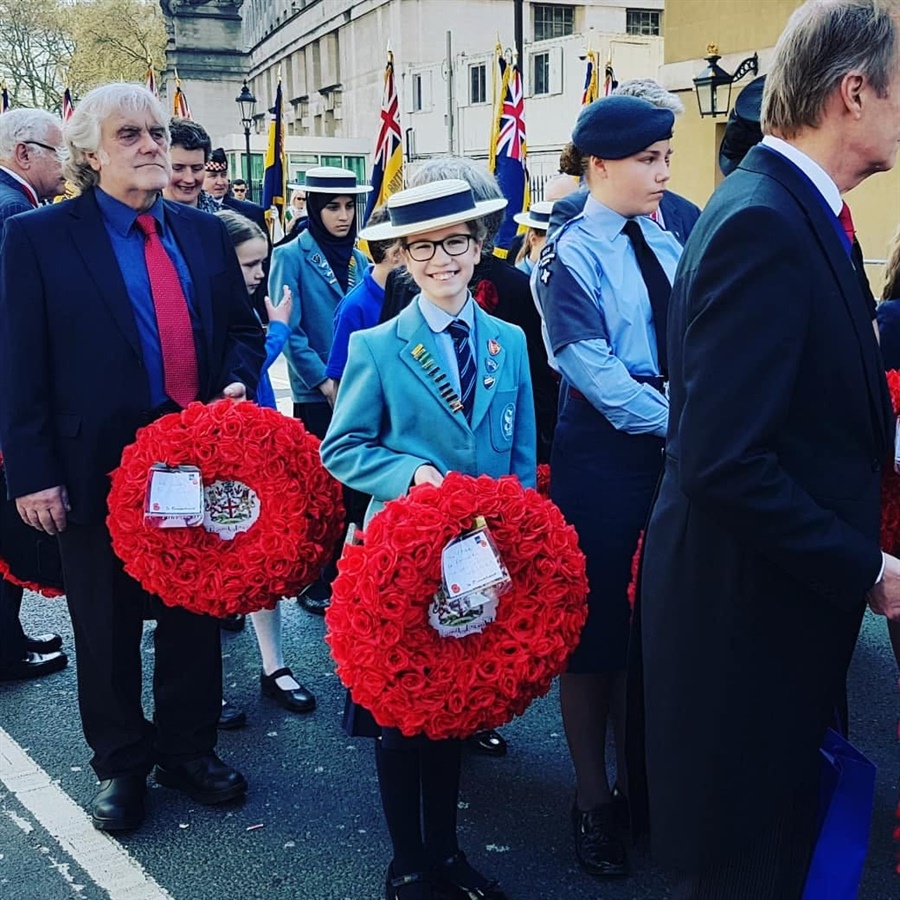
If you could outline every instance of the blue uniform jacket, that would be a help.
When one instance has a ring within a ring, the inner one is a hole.
[[[429,463],[445,474],[452,470],[470,475],[516,475],[525,487],[536,485],[536,432],[529,366],[524,335],[518,327],[494,318],[475,306],[475,358],[478,369],[471,427],[461,412],[455,413],[441,395],[438,386],[412,354],[419,344],[439,363],[443,358],[416,302],[411,304],[390,322],[351,335],[348,364],[339,391],[331,424],[320,449],[324,465],[341,483],[372,496],[366,521],[388,501],[407,494],[417,468]]]
[[[305,231],[297,240],[274,249],[268,283],[270,297],[281,298],[284,284],[290,287],[294,298],[290,326],[291,331],[285,350],[293,399],[296,403],[327,402],[317,386],[327,378],[325,369],[332,342],[335,311],[344,294],[323,253],[309,232]],[[353,250],[355,282],[361,281],[368,264],[365,256],[358,250]]]

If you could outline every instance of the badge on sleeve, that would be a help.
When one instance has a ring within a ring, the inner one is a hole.
[[[508,439],[512,439],[515,411],[515,403],[509,402],[504,408],[501,415],[501,427],[504,438]]]

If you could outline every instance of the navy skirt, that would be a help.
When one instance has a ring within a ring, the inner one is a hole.
[[[631,577],[631,565],[641,530],[645,527],[663,464],[664,439],[653,435],[625,433],[614,428],[608,420],[575,391],[566,400],[554,437],[551,464],[551,497],[578,534],[579,544],[586,557],[589,587],[588,602],[589,614],[578,645],[569,662],[568,673],[593,674],[623,671],[626,664],[631,615],[627,592]]]

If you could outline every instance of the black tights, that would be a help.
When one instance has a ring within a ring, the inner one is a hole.
[[[457,852],[457,810],[460,778],[461,742],[454,740],[431,741],[424,738],[404,740],[391,735],[386,746],[383,739],[376,740],[375,759],[383,808],[394,852],[394,872],[399,875],[422,871],[434,863],[442,861]]]

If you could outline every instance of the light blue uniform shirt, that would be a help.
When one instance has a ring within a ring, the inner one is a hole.
[[[632,376],[655,376],[660,374],[653,317],[649,296],[629,238],[621,231],[628,219],[589,196],[583,212],[560,229],[546,246],[532,277],[532,289],[545,322],[548,349],[564,378],[619,430],[631,433],[648,433],[665,437],[668,415],[668,400],[653,386],[636,382]],[[672,282],[682,248],[677,240],[646,215],[636,218],[647,242]]]
[[[447,329],[452,322],[458,319],[466,323],[470,329],[468,342],[474,359],[477,359],[475,352],[475,325],[474,302],[470,294],[463,308],[457,316],[452,316],[420,294],[416,301],[427,325],[435,335],[435,341],[439,350],[443,355],[446,363],[445,370],[458,395],[461,391],[458,363],[452,337]]]

